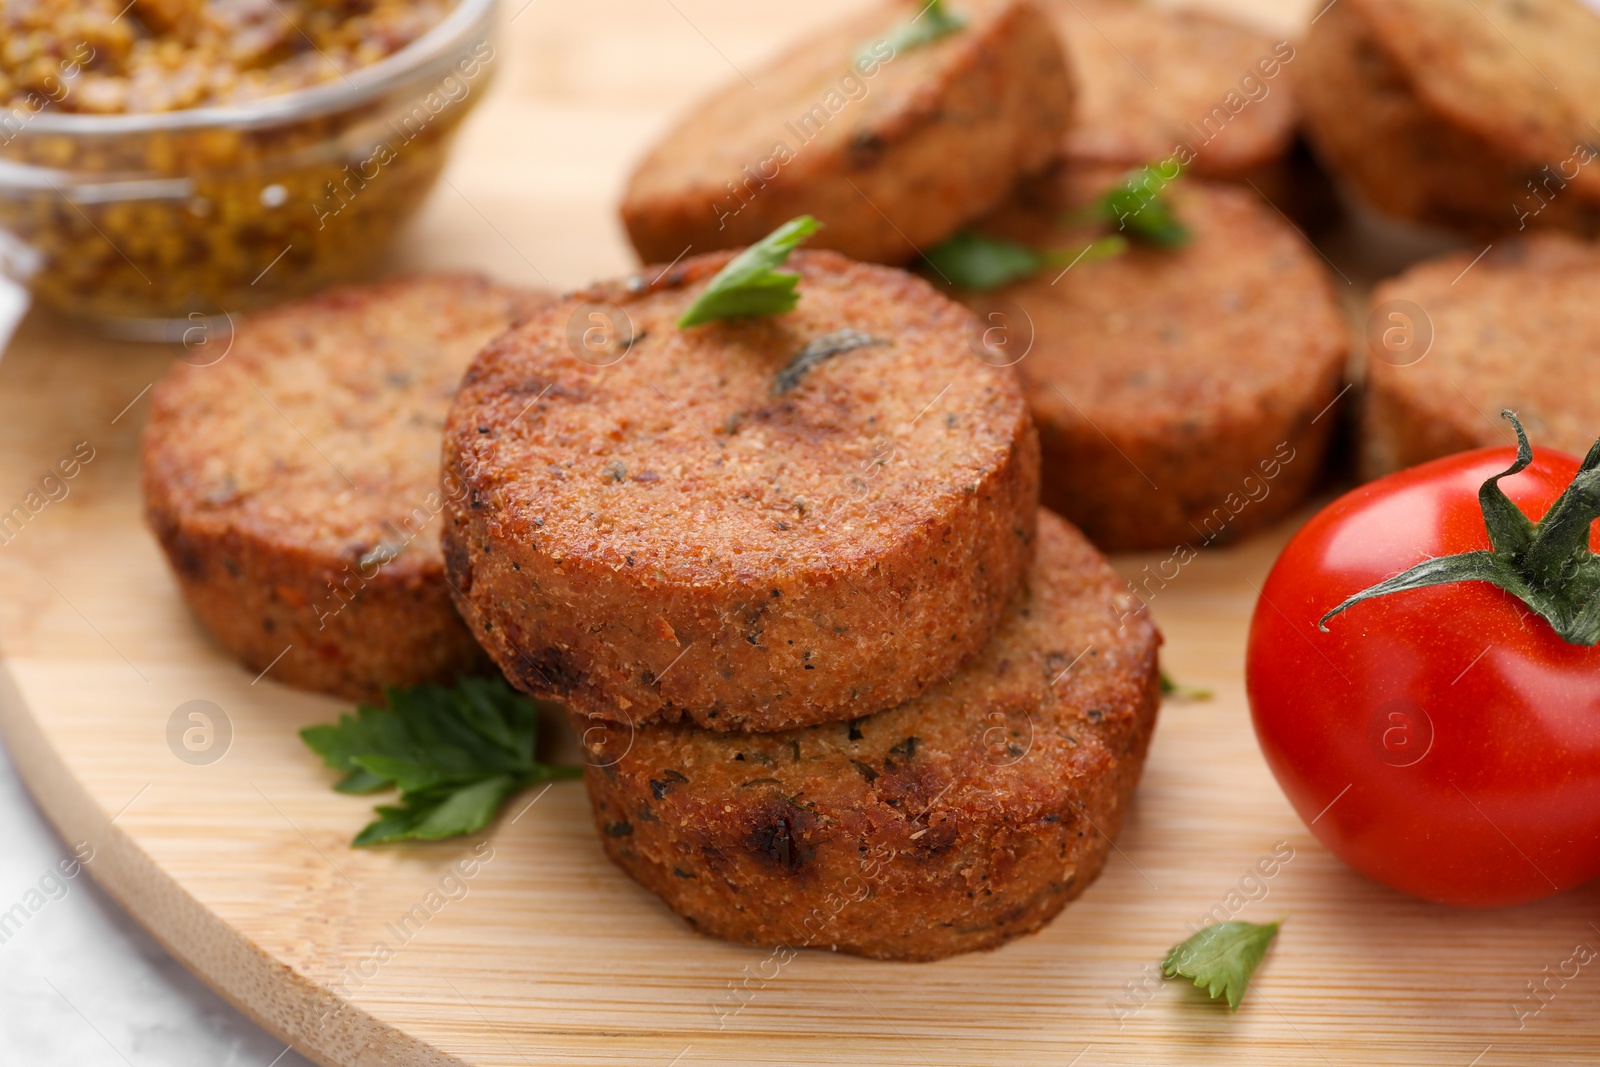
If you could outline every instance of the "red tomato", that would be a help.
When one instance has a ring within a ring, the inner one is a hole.
[[[1299,814],[1323,843],[1350,865],[1386,885],[1431,901],[1476,906],[1513,904],[1569,889],[1600,875],[1600,648],[1571,645],[1515,597],[1483,581],[1461,582],[1386,595],[1355,604],[1318,630],[1318,619],[1346,598],[1426,559],[1491,547],[1477,493],[1484,480],[1510,466],[1512,449],[1485,449],[1447,457],[1359,487],[1317,514],[1288,544],[1262,588],[1248,639],[1247,684],[1257,736],[1271,769]],[[1532,521],[1540,519],[1578,471],[1578,460],[1561,453],[1535,449],[1533,465],[1499,484]],[[1600,547],[1593,525],[1589,547]]]

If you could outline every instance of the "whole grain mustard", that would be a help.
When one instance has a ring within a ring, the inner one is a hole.
[[[451,13],[457,0],[129,0],[0,0],[0,269],[23,279],[43,303],[105,323],[187,321],[196,316],[228,316],[364,275],[432,187],[454,132],[484,89],[496,54],[485,30],[421,73],[371,90],[349,76],[417,42]],[[261,122],[249,118],[253,105],[318,85],[339,98]],[[227,107],[217,121],[185,123],[183,111]],[[97,116],[127,116],[90,128]]]

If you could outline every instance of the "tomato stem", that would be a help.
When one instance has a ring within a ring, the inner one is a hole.
[[[1600,440],[1590,449],[1572,481],[1539,522],[1533,522],[1500,490],[1499,480],[1525,470],[1534,456],[1523,427],[1514,413],[1506,409],[1500,413],[1514,424],[1518,440],[1517,458],[1509,468],[1485,480],[1478,494],[1492,548],[1430,559],[1346,599],[1319,620],[1318,629],[1326,633],[1328,620],[1363,600],[1408,590],[1463,581],[1486,581],[1514,595],[1547,622],[1570,645],[1592,646],[1600,641],[1600,557],[1589,549],[1591,524],[1600,516]]]

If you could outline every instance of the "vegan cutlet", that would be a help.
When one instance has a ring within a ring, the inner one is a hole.
[[[1362,474],[1371,478],[1459,451],[1516,443],[1499,412],[1515,410],[1531,437],[1542,446],[1584,456],[1600,428],[1600,393],[1582,369],[1600,341],[1600,311],[1594,300],[1600,288],[1600,246],[1560,233],[1541,233],[1517,242],[1499,243],[1474,263],[1477,251],[1454,253],[1420,264],[1380,286],[1373,294],[1369,317],[1365,391],[1359,451]]]
[[[1194,10],[1174,10],[1128,0],[1043,0],[1065,43],[1079,88],[1076,120],[1065,136],[1063,158],[1069,166],[1132,168],[1174,156],[1193,175],[1217,179],[1256,177],[1287,155],[1295,139],[1297,116],[1287,70],[1296,56],[1294,45],[1220,15]]]
[[[1591,235],[1600,229],[1600,137],[1593,124],[1600,109],[1600,14],[1579,0],[1339,0],[1312,24],[1294,71],[1309,138],[1323,161],[1378,210],[1393,217],[1485,235],[1554,226]]]
[[[219,642],[253,672],[269,668],[274,679],[352,699],[376,700],[385,686],[446,681],[485,666],[485,657],[450,603],[439,544],[442,501],[438,439],[460,374],[480,347],[543,297],[471,275],[435,275],[338,290],[241,320],[225,356],[208,366],[178,364],[153,390],[151,415],[141,443],[145,510],[188,604]]]
[[[1019,175],[1040,169],[1053,158],[1072,115],[1073,89],[1062,50],[1045,15],[1029,0],[952,0],[944,7],[965,23],[960,29],[914,48],[896,33],[911,25],[929,27],[937,16],[923,0],[893,0],[816,35],[745,78],[734,79],[688,113],[638,164],[627,185],[620,212],[631,240],[643,262],[672,262],[682,256],[751,244],[793,216],[810,213],[826,225],[812,243],[869,262],[904,263],[1004,197]]]
[[[580,711],[631,722],[687,720],[719,730],[772,730],[857,716],[898,704],[941,681],[984,645],[1032,558],[1038,484],[1038,444],[1016,376],[976,358],[972,315],[916,276],[822,251],[801,251],[789,259],[802,297],[793,312],[680,328],[678,320],[733,254],[713,253],[578,292],[543,308],[487,347],[467,372],[445,428],[445,465],[467,490],[448,504],[445,558],[465,619],[513,683],[535,695],[567,701]]]
[[[1160,702],[1157,654],[1160,636],[1125,583],[1076,529],[1049,512],[1039,513],[1037,559],[993,639],[973,663],[904,705],[853,720],[770,734],[717,733],[683,725],[641,726],[624,740],[577,720],[576,732],[597,741],[584,774],[602,844],[616,864],[703,933],[759,945],[828,948],[885,959],[927,960],[993,947],[1042,927],[1096,878],[1116,837],[1142,768]]]
[[[1247,188],[1184,178],[1167,185],[1147,184],[1153,211],[1167,208],[1190,233],[1182,247],[1163,248],[1132,241],[1124,254],[1048,269],[992,292],[965,294],[982,321],[1012,330],[1012,350],[1027,353],[1016,361],[1039,432],[1043,457],[1043,503],[1078,525],[1104,551],[1166,549],[1231,541],[1268,525],[1296,506],[1315,482],[1337,415],[1322,415],[1338,394],[1348,351],[1347,327],[1318,257],[1291,226]],[[1108,227],[1082,221],[1083,213],[1120,178],[1070,171],[1031,187],[975,229],[1070,256],[1103,236]]]

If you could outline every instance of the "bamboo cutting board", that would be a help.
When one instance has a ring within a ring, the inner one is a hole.
[[[765,952],[702,939],[603,860],[577,782],[522,795],[485,836],[437,845],[352,851],[346,843],[367,818],[370,800],[340,796],[295,731],[337,715],[342,705],[255,678],[224,657],[190,619],[139,516],[134,448],[148,386],[172,359],[169,351],[101,342],[36,313],[0,364],[0,510],[18,502],[83,441],[94,457],[0,552],[0,728],[31,791],[95,878],[172,952],[234,1004],[310,1059],[329,1066],[410,1065],[985,1064],[1437,1064],[1457,1067],[1600,1061],[1600,975],[1591,964],[1556,982],[1578,944],[1600,945],[1600,900],[1593,886],[1532,906],[1492,912],[1449,911],[1412,902],[1353,875],[1317,845],[1280,795],[1254,745],[1242,689],[1243,635],[1258,585],[1288,529],[1232,550],[1207,550],[1153,599],[1173,674],[1216,691],[1215,700],[1167,706],[1135,807],[1102,878],[1046,931],[995,952],[921,965],[868,962],[810,950],[778,968]],[[695,93],[845,5],[681,0],[509,1],[500,77],[412,238],[403,266],[476,266],[518,281],[568,286],[631,266],[611,208],[631,156]],[[1237,1017],[1154,974],[1165,949],[1217,910],[1255,920],[1288,916],[1284,930]],[[1297,13],[1261,0],[1253,14],[1283,23]],[[1155,558],[1118,561],[1131,576]]]

